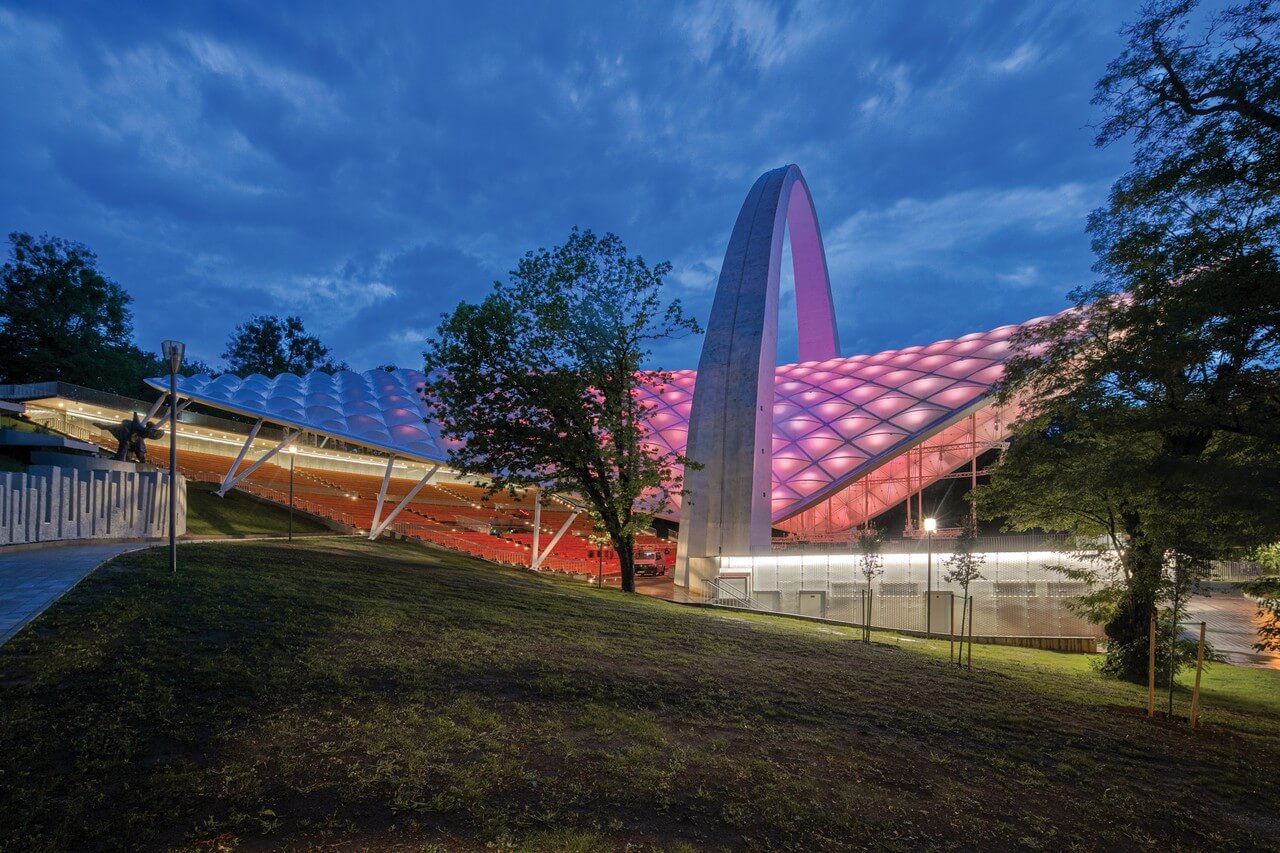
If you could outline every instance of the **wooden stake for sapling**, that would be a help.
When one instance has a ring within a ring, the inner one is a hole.
[[[949,626],[950,640],[949,662],[954,663],[955,657],[956,626],[955,623],[955,599],[954,592],[950,593],[950,622]]]
[[[1154,718],[1155,710],[1155,687],[1156,653],[1157,621],[1154,614],[1150,621],[1149,644],[1149,666],[1148,707],[1147,714],[1148,718]]]
[[[972,648],[973,644],[974,618],[973,610],[974,604],[974,599],[971,595],[968,599],[968,607],[969,611],[968,626],[969,635],[968,640],[967,666],[970,671],[972,670]]]

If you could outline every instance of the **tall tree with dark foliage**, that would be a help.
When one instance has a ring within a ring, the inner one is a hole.
[[[270,377],[285,373],[303,374],[314,371],[333,372],[347,368],[345,364],[332,360],[330,348],[324,345],[318,337],[307,333],[299,316],[280,317],[275,315],[263,315],[255,317],[236,327],[223,354],[229,372],[242,376],[258,373]]]
[[[1211,558],[1234,556],[1280,535],[1280,273],[1276,251],[1280,214],[1280,25],[1272,3],[1262,0],[1231,6],[1194,24],[1193,1],[1149,3],[1125,31],[1129,44],[1098,83],[1095,102],[1106,111],[1097,144],[1127,139],[1135,146],[1131,169],[1114,184],[1107,203],[1088,219],[1101,280],[1072,294],[1077,310],[1022,334],[1002,391],[1025,406],[1006,460],[979,501],[985,512],[1007,516],[1015,528],[1070,528],[1085,538],[1105,537],[1117,558],[1114,572],[1099,573],[1100,586],[1085,604],[1106,626],[1109,671],[1130,680],[1145,680],[1148,623],[1161,610],[1168,629]],[[1177,648],[1173,643],[1161,646],[1161,674]]]
[[[82,244],[56,237],[15,232],[9,235],[10,257],[0,270],[0,382],[21,383],[57,380],[128,395],[142,393],[142,378],[155,372],[156,357],[134,346],[130,297],[122,287],[99,270],[97,256]]]

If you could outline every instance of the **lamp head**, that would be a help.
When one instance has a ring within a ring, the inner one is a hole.
[[[936,518],[930,517],[924,518],[924,530],[928,533],[934,533],[937,529],[937,522]]]
[[[181,366],[185,352],[185,343],[174,340],[166,340],[162,342],[162,353],[164,358],[168,363],[171,373],[177,373]]]

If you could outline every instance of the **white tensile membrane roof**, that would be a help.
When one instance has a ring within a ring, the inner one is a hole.
[[[1010,340],[1017,331],[1050,318],[1043,318],[930,344],[866,355],[778,366],[775,379],[772,514],[775,521],[791,516],[847,484],[989,397],[1011,353]],[[336,438],[407,459],[435,463],[448,459],[438,427],[429,421],[419,391],[426,378],[420,370],[285,374],[272,378],[254,374],[242,380],[234,375],[179,377],[178,395],[220,409]],[[655,445],[678,454],[685,450],[696,371],[674,371],[663,389],[642,388],[642,398],[653,407],[650,420]],[[167,377],[147,380],[156,390],[167,391]]]
[[[421,371],[406,369],[391,371],[376,369],[364,372],[342,371],[336,373],[312,372],[305,375],[283,374],[270,378],[256,373],[242,379],[229,373],[215,378],[205,375],[178,378],[178,395],[202,404],[287,427],[321,434],[407,459],[435,463],[447,459],[438,430],[426,421],[426,412],[419,391],[426,378]],[[162,392],[168,392],[168,377],[148,379],[146,384]]]

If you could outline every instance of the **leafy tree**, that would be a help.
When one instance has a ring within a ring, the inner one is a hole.
[[[866,611],[863,615],[863,641],[870,643],[870,632],[872,592],[872,581],[884,573],[883,544],[883,537],[881,532],[873,526],[869,525],[856,533],[855,542],[858,553],[857,569],[863,575],[866,585],[865,595]]]
[[[1273,543],[1257,548],[1248,558],[1253,561],[1257,562],[1265,575],[1271,575],[1280,576],[1280,543]]]
[[[133,345],[130,298],[123,288],[98,270],[96,255],[82,244],[46,235],[37,238],[15,231],[9,235],[10,256],[0,272],[0,381],[18,383],[58,380],[122,394],[139,394],[152,358]]]
[[[1259,640],[1253,647],[1259,652],[1280,651],[1280,576],[1272,576],[1257,579],[1243,585],[1244,592],[1258,599],[1258,615],[1262,621],[1258,629]]]
[[[1128,45],[1099,82],[1095,101],[1107,109],[1098,144],[1129,137],[1136,147],[1131,169],[1114,184],[1108,203],[1088,220],[1101,280],[1072,294],[1077,309],[1020,335],[1002,387],[1003,398],[1023,406],[1011,449],[983,493],[983,507],[1019,529],[1069,529],[1083,539],[1102,537],[1116,552],[1114,584],[1092,602],[1108,636],[1107,670],[1130,680],[1145,681],[1148,623],[1165,604],[1167,625],[1177,623],[1188,592],[1205,572],[1209,561],[1275,539],[1280,515],[1280,460],[1275,449],[1280,417],[1280,278],[1275,249],[1280,213],[1280,65],[1276,17],[1262,0],[1230,8],[1211,18],[1202,37],[1185,37],[1193,2],[1150,3],[1127,30]],[[1181,649],[1170,643],[1169,657],[1180,663]]]
[[[959,534],[953,541],[953,552],[942,562],[946,570],[943,575],[943,580],[948,583],[958,584],[962,588],[963,596],[967,599],[971,581],[984,579],[981,570],[986,560],[985,554],[975,552],[977,541],[977,527],[971,520],[967,520],[961,528]]]
[[[960,629],[960,648],[962,657],[966,632],[968,613],[969,587],[973,581],[984,579],[981,570],[986,560],[985,554],[975,552],[978,535],[978,528],[971,516],[965,521],[953,543],[953,552],[942,562],[946,570],[943,575],[944,582],[961,585],[962,591],[962,623]]]
[[[563,246],[526,253],[505,284],[496,282],[492,293],[478,304],[462,303],[443,319],[424,354],[429,377],[423,396],[446,438],[457,440],[449,450],[449,463],[462,472],[488,476],[492,490],[537,486],[581,495],[593,519],[603,527],[619,556],[623,590],[634,591],[634,539],[682,488],[674,466],[691,463],[680,455],[664,452],[650,440],[649,409],[636,394],[643,381],[659,388],[670,379],[666,373],[639,372],[653,342],[700,331],[695,321],[684,316],[678,300],[663,304],[661,293],[669,262],[650,267],[642,258],[629,255],[618,236],[574,229]]]
[[[255,373],[270,376],[286,373],[304,374],[313,371],[334,372],[347,368],[344,363],[334,361],[330,356],[331,350],[316,336],[307,334],[299,316],[259,315],[238,326],[229,339],[226,351],[222,354],[229,372],[243,376]]]

